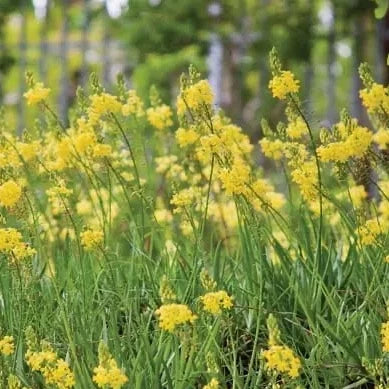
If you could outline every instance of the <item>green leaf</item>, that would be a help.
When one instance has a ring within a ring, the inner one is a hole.
[[[375,16],[377,19],[381,19],[385,16],[389,6],[389,0],[376,0],[377,4],[377,8],[375,10]]]

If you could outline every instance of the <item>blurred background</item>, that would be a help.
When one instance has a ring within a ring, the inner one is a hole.
[[[52,88],[52,103],[56,105],[63,120],[74,101],[77,85],[86,85],[90,72],[95,71],[108,91],[114,90],[117,73],[123,73],[129,87],[135,87],[147,101],[150,85],[156,85],[167,104],[173,102],[178,91],[180,74],[192,63],[208,77],[215,91],[217,105],[221,107],[256,140],[260,137],[259,120],[264,116],[276,123],[282,111],[280,104],[272,99],[267,87],[269,79],[268,53],[273,45],[277,48],[285,66],[293,70],[302,82],[302,99],[313,120],[327,126],[337,120],[340,107],[345,107],[365,125],[368,120],[362,109],[358,94],[361,85],[357,71],[360,62],[368,61],[377,80],[387,84],[389,77],[386,61],[389,50],[389,16],[375,18],[376,1],[370,0],[36,0],[0,0],[0,103],[6,107],[7,120],[20,130],[33,123],[28,119],[32,111],[26,109],[22,96],[25,90],[25,71],[32,71],[37,78]]]

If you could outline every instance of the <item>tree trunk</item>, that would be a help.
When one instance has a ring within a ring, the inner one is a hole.
[[[62,16],[62,26],[60,48],[60,57],[61,75],[60,84],[59,107],[59,115],[62,122],[67,126],[68,124],[69,94],[70,84],[69,86],[68,63],[68,37],[69,31],[68,8],[71,2],[68,0],[62,0],[61,4],[62,4],[61,10]]]
[[[327,116],[328,124],[331,125],[335,124],[337,114],[336,99],[336,85],[335,68],[336,60],[335,43],[336,39],[335,22],[335,15],[333,11],[333,20],[329,28],[328,34],[327,45],[328,45],[327,50],[327,101]]]
[[[88,35],[90,20],[90,0],[83,0],[83,21],[82,32],[81,51],[82,55],[81,76],[81,86],[85,87],[88,77],[88,70],[87,53],[89,49],[89,42]]]
[[[103,83],[104,87],[108,88],[111,82],[111,35],[109,29],[109,22],[106,22],[106,25],[104,31],[102,47],[102,63]]]
[[[47,37],[48,27],[48,23],[50,4],[49,0],[47,0],[45,16],[43,18],[41,22],[42,24],[40,31],[40,48],[39,69],[39,73],[41,81],[46,84],[47,80],[47,69],[48,47],[48,41]]]
[[[25,102],[23,96],[25,89],[26,58],[27,40],[27,29],[25,13],[22,11],[21,18],[20,38],[19,45],[19,53],[20,57],[19,62],[19,87],[18,110],[18,135],[22,135],[21,134],[25,126]]]
[[[387,60],[389,53],[389,13],[387,13],[383,19],[377,21],[377,65],[376,72],[377,80],[385,85],[389,85],[389,66],[387,66]]]
[[[367,114],[362,104],[359,94],[360,89],[363,87],[358,70],[360,64],[367,58],[366,47],[367,40],[366,33],[366,23],[367,21],[365,15],[355,16],[353,36],[353,70],[352,76],[351,115],[358,119],[359,123],[364,126],[368,126],[369,122]]]

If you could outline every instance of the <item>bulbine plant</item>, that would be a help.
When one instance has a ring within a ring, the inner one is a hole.
[[[292,72],[283,69],[275,49],[270,54],[272,77],[268,89],[285,108],[284,120],[273,126],[264,119],[261,124],[263,136],[258,146],[214,104],[211,86],[192,66],[181,78],[181,88],[174,107],[162,102],[156,90],[152,88],[148,105],[119,78],[115,94],[107,93],[92,74],[88,94],[79,88],[67,129],[50,104],[50,89],[28,76],[27,102],[38,118],[17,137],[3,119],[0,124],[0,196],[1,214],[0,239],[0,381],[3,388],[175,388],[314,388],[389,387],[389,321],[387,312],[389,247],[389,89],[374,82],[367,65],[361,65],[360,73],[364,86],[359,95],[370,117],[372,128],[365,128],[343,110],[339,122],[329,128],[319,128],[309,119],[299,98],[300,83]],[[266,172],[255,161],[260,154],[273,167]]]

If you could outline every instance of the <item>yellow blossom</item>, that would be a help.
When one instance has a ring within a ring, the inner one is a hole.
[[[126,116],[134,115],[139,118],[141,117],[145,114],[143,106],[143,101],[140,99],[135,90],[130,90],[128,93],[128,98],[126,103],[122,107],[122,113],[125,117]]]
[[[294,182],[299,186],[301,194],[306,201],[312,201],[316,199],[318,195],[318,185],[317,168],[315,162],[312,160],[310,160],[305,162],[297,168],[293,170],[291,174],[293,183]]]
[[[381,128],[373,135],[373,139],[374,141],[378,146],[380,150],[386,150],[389,146],[389,130],[386,128]]]
[[[27,363],[31,370],[40,372],[44,378],[47,385],[55,387],[59,389],[70,389],[74,387],[75,383],[75,377],[68,363],[61,358],[58,358],[57,354],[47,342],[42,341],[41,345],[43,349],[39,350],[33,349],[29,347],[25,355]]]
[[[13,336],[5,336],[2,338],[0,338],[0,354],[4,354],[2,355],[8,356],[14,353],[15,348],[14,344],[14,340]]]
[[[110,113],[116,113],[121,112],[122,106],[116,96],[111,95],[107,93],[102,93],[100,94],[95,94],[90,97],[91,103],[88,112],[89,121],[91,125],[95,125],[100,119],[103,115]]]
[[[269,84],[269,88],[271,89],[273,96],[282,100],[285,99],[288,94],[293,93],[297,93],[299,90],[299,81],[294,78],[294,74],[289,71],[281,71],[280,74],[273,77]]]
[[[369,89],[364,89],[360,91],[360,96],[362,100],[362,104],[367,108],[368,112],[373,113],[382,112],[382,110],[388,112],[389,104],[389,98],[387,89],[381,84],[374,83]]]
[[[219,173],[219,178],[221,181],[223,186],[228,194],[247,194],[248,190],[247,184],[249,183],[250,173],[250,167],[242,160],[236,159],[230,169],[226,168],[222,169]]]
[[[354,186],[349,189],[351,200],[354,206],[358,208],[362,205],[364,200],[367,198],[367,194],[365,189],[363,185],[356,185],[358,186]]]
[[[43,83],[36,83],[35,85],[24,94],[24,96],[27,100],[27,104],[30,105],[34,105],[46,99],[47,99],[48,96],[50,92],[50,88],[44,88]]]
[[[212,378],[210,382],[207,385],[203,386],[203,389],[219,389],[220,385],[219,387],[219,381],[217,379],[213,378]]]
[[[147,109],[147,118],[150,124],[159,130],[163,130],[169,127],[173,124],[172,117],[172,112],[169,106],[168,106],[164,104],[156,107],[152,107]]]
[[[348,136],[343,140],[336,142],[332,142],[325,146],[321,146],[317,148],[318,155],[323,162],[329,162],[331,161],[344,163],[349,159],[353,157],[362,157],[368,150],[373,139],[373,135],[371,131],[364,127],[356,126]]]
[[[18,185],[14,180],[10,180],[3,183],[0,187],[0,204],[5,207],[11,207],[15,205],[19,200],[21,196],[22,191],[20,185]]]
[[[379,222],[376,218],[374,219],[367,220],[365,224],[358,229],[359,237],[360,235],[361,243],[364,245],[370,245],[375,243],[377,238],[382,232],[382,230]]]
[[[298,118],[288,124],[286,131],[287,135],[292,139],[298,139],[302,137],[303,135],[308,133],[308,129],[306,124],[304,120],[300,117],[298,117]]]
[[[181,210],[192,205],[196,196],[196,191],[192,188],[186,188],[174,194],[170,202],[171,204],[175,206],[175,208],[174,212],[177,213],[181,212]]]
[[[187,323],[193,323],[197,318],[197,316],[193,314],[189,307],[183,304],[165,304],[156,310],[156,314],[159,318],[159,324],[160,328],[166,331],[171,332],[175,330],[177,326]]]
[[[89,229],[84,231],[80,234],[81,242],[82,246],[87,250],[91,250],[101,246],[104,236],[103,231],[94,229]]]
[[[93,156],[97,158],[102,158],[111,156],[112,152],[112,147],[110,146],[112,145],[99,143],[95,145],[93,149]]]
[[[182,107],[186,107],[192,110],[196,110],[202,107],[211,105],[213,101],[214,96],[210,85],[207,80],[201,80],[183,90],[178,98],[177,106],[179,115],[182,114],[185,109]]]
[[[28,257],[32,256],[37,252],[32,248],[22,241],[22,236],[20,232],[13,228],[0,228],[0,252],[10,255],[11,261],[24,259]]]
[[[193,129],[189,129],[179,128],[176,132],[175,134],[177,142],[178,143],[180,147],[186,147],[186,146],[194,144],[199,138],[199,134],[194,130]]]
[[[381,336],[382,348],[383,352],[389,352],[389,321],[386,322],[381,325]]]
[[[112,357],[107,347],[102,341],[99,346],[99,364],[94,370],[93,380],[99,388],[108,389],[120,389],[128,380],[127,376],[124,373],[118,366],[116,361]]]
[[[294,355],[293,351],[289,347],[281,345],[272,345],[269,349],[262,352],[262,354],[265,360],[266,367],[271,370],[274,370],[282,374],[287,374],[290,378],[295,378],[299,376],[301,367],[301,362],[299,358]]]
[[[216,315],[221,313],[223,309],[229,309],[233,306],[233,302],[231,297],[224,291],[218,291],[216,292],[211,292],[207,293],[203,296],[201,296],[201,300],[203,304],[203,309],[208,312]]]
[[[171,212],[169,210],[165,209],[156,209],[154,213],[155,218],[158,223],[169,223],[173,220],[173,216]]]
[[[16,143],[16,147],[18,152],[25,162],[28,162],[32,160],[36,157],[39,152],[40,148],[40,142],[38,141],[34,141],[30,143],[18,142]]]
[[[260,145],[263,153],[266,157],[275,160],[279,160],[283,157],[284,147],[285,149],[284,143],[280,140],[279,139],[273,140],[269,140],[268,138],[264,138],[259,141]]]

